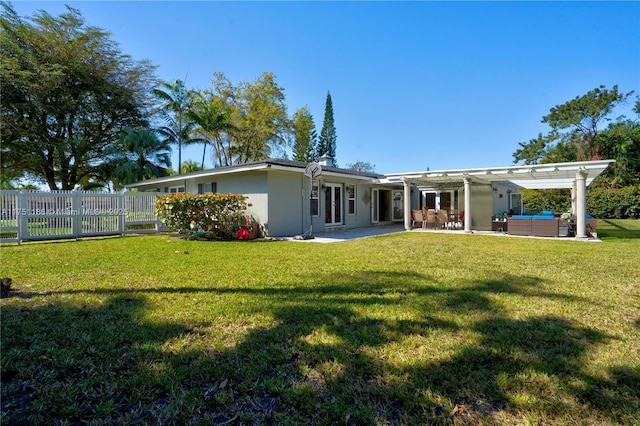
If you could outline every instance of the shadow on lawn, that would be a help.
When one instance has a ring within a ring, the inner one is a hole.
[[[108,413],[117,409],[121,421],[136,423],[150,414],[139,407],[146,404],[154,405],[161,389],[169,389],[168,379],[153,371],[151,359],[158,358],[155,348],[170,339],[183,335],[188,332],[187,328],[173,323],[150,324],[144,321],[145,298],[119,295],[108,298],[100,307],[80,307],[63,304],[47,304],[33,309],[2,306],[2,424],[35,424],[72,423],[89,419],[109,418]]]
[[[506,422],[530,412],[544,421],[583,421],[587,412],[594,419],[615,422],[631,421],[640,396],[640,372],[620,367],[609,371],[610,381],[586,373],[581,361],[591,347],[605,342],[609,337],[590,328],[580,327],[562,318],[544,316],[519,320],[507,318],[491,296],[502,292],[537,298],[533,303],[566,296],[537,291],[537,278],[509,276],[453,288],[438,284],[423,275],[369,271],[359,275],[335,273],[313,278],[305,288],[156,289],[151,291],[235,293],[269,298],[271,302],[264,310],[276,319],[274,327],[252,329],[242,341],[228,347],[200,346],[210,338],[204,330],[172,323],[150,323],[146,318],[147,305],[141,293],[115,292],[99,307],[79,307],[57,304],[31,309],[2,308],[2,421],[15,424],[60,421],[147,422],[155,424],[216,423],[379,424],[452,423],[450,413],[456,406],[455,422]],[[407,318],[383,319],[363,313],[373,307],[406,306]],[[443,335],[459,337],[459,348],[450,345],[440,348],[438,338]],[[182,348],[169,344],[176,339],[192,342]],[[474,315],[475,323],[466,321],[463,315]]]
[[[603,221],[602,222],[607,224],[607,227],[603,227],[598,230],[601,239],[636,239],[640,238],[640,230],[631,229],[623,226],[618,222],[610,220],[604,219],[598,219]]]

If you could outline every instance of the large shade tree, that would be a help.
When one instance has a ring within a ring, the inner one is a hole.
[[[513,155],[515,163],[521,162],[525,164],[550,163],[572,161],[585,161],[604,158],[616,160],[602,175],[598,176],[590,186],[587,195],[587,202],[592,213],[601,216],[612,216],[611,212],[619,210],[622,216],[636,214],[639,208],[631,200],[627,206],[622,200],[630,201],[633,197],[623,197],[619,194],[637,194],[640,183],[640,128],[638,121],[621,116],[614,116],[617,106],[624,103],[634,92],[620,93],[615,85],[610,91],[603,85],[584,95],[552,108],[542,121],[549,124],[551,129],[547,135],[542,134],[526,143],[520,143],[520,147]],[[532,210],[545,210],[564,211],[569,208],[570,199],[569,190],[524,190],[523,195],[524,203]],[[640,118],[640,100],[637,100],[634,111]]]
[[[618,91],[618,86],[614,85],[611,91],[604,86],[600,86],[563,104],[551,108],[549,114],[543,117],[542,122],[549,124],[551,131],[546,135],[539,134],[536,139],[532,139],[527,143],[519,142],[520,147],[513,155],[515,163],[521,162],[528,164],[568,161],[583,161],[602,157],[596,139],[604,124],[612,122],[611,116],[615,108],[627,99],[633,92],[623,94]]]
[[[153,67],[147,61],[136,61],[121,51],[108,32],[86,24],[79,11],[69,7],[60,16],[53,16],[43,11],[36,12],[32,18],[21,18],[7,3],[2,3],[0,57],[0,76],[2,83],[2,129],[1,168],[21,176],[26,175],[46,183],[51,190],[71,190],[94,171],[102,161],[104,150],[113,144],[124,127],[145,126],[149,109],[148,88],[154,85]]]
[[[250,83],[243,82],[239,86],[236,98],[238,110],[236,131],[231,132],[235,140],[234,151],[236,163],[244,163],[268,158],[272,152],[286,144],[289,121],[285,101],[284,89],[277,84],[274,73],[266,72]]]
[[[614,159],[617,161],[611,165],[603,177],[605,185],[617,187],[632,185],[640,186],[640,120],[625,119],[614,123],[611,123],[607,129],[599,133],[595,139],[595,143],[599,153],[605,158]],[[635,111],[640,119],[640,100],[636,102]]]
[[[233,85],[224,74],[219,72],[214,74],[212,95],[221,100],[223,105],[228,109],[230,128],[220,135],[216,148],[216,156],[222,165],[239,164],[266,159],[274,152],[287,146],[289,130],[289,122],[285,100],[284,89],[277,84],[274,74],[266,71],[252,82],[241,82],[237,85]]]
[[[315,146],[317,142],[317,135],[312,115],[307,106],[304,106],[295,112],[291,123],[294,140],[293,151],[293,159],[299,161],[306,162],[310,162],[314,160]]]

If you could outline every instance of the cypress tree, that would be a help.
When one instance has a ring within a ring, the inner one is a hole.
[[[323,125],[319,138],[316,153],[318,158],[323,156],[331,157],[334,161],[334,165],[337,164],[335,159],[336,151],[336,130],[334,124],[332,101],[330,93],[328,90],[326,101]]]

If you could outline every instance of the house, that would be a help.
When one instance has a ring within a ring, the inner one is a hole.
[[[406,229],[411,229],[411,210],[426,206],[436,209],[464,211],[464,231],[491,231],[493,215],[504,212],[515,214],[524,212],[521,189],[572,188],[572,210],[577,218],[576,237],[586,237],[586,187],[614,161],[604,160],[580,162],[416,172],[385,174],[367,173],[334,167],[330,159],[324,158],[320,160],[321,174],[312,179],[304,173],[309,163],[280,159],[271,159],[238,165],[215,168],[179,175],[147,180],[128,185],[128,189],[165,193],[187,192],[196,193],[216,192],[244,194],[251,205],[247,212],[260,224],[263,235],[274,236],[292,236],[306,233],[372,226],[388,223],[403,223]]]
[[[310,231],[322,232],[347,228],[367,227],[380,223],[403,222],[403,186],[397,183],[382,183],[383,175],[356,171],[334,167],[330,159],[325,158],[320,160],[321,174],[312,180],[304,174],[308,163],[281,159],[271,159],[193,172],[187,174],[151,179],[127,185],[128,189],[148,192],[171,193],[183,192],[200,193],[213,192],[242,194],[248,197],[247,202],[251,204],[247,212],[260,224],[262,235],[275,237],[299,235]]]

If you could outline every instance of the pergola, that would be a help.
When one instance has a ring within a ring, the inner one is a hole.
[[[386,174],[383,183],[404,183],[404,224],[406,229],[410,229],[411,221],[411,206],[410,191],[411,185],[420,185],[438,187],[457,185],[463,184],[465,209],[464,228],[466,232],[471,232],[471,214],[473,207],[471,203],[471,183],[487,184],[498,183],[507,184],[517,189],[559,189],[568,188],[572,190],[572,211],[576,216],[576,238],[586,238],[586,187],[615,160],[597,160],[591,161],[543,164],[520,166],[512,166],[415,172]]]

